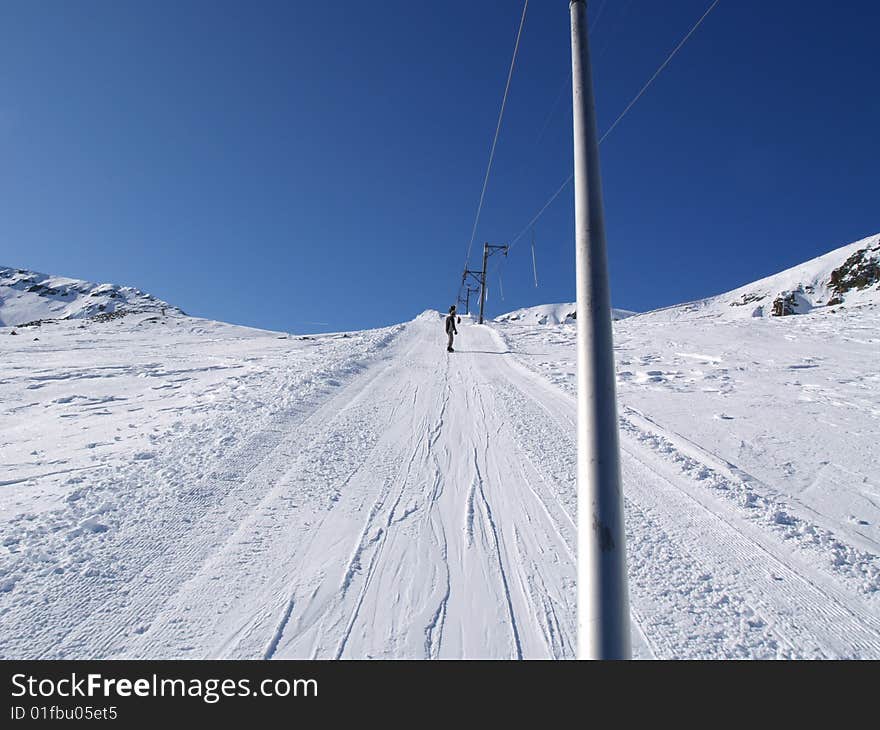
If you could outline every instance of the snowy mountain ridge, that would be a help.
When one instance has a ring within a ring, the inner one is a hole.
[[[814,312],[835,312],[839,308],[880,304],[880,234],[876,234],[838,248],[790,268],[716,296],[654,310],[644,315],[652,315],[658,312],[674,316],[686,316],[697,311],[701,315],[712,314],[727,319],[741,319],[798,315]]]
[[[509,323],[551,325],[574,323],[576,319],[576,303],[559,303],[555,304],[548,304],[518,309],[498,316],[494,321]],[[612,320],[615,321],[636,315],[638,312],[614,308],[612,308]]]
[[[124,312],[129,313],[167,310],[183,313],[178,309],[137,288],[106,283],[98,284],[72,278],[45,274],[28,270],[0,267],[0,326],[19,326],[33,322],[52,319],[75,319],[119,316]]]
[[[817,311],[835,312],[838,307],[845,307],[880,304],[880,234],[875,234],[769,276],[721,294],[690,302],[681,303],[642,314],[622,309],[612,309],[612,318],[616,321],[635,316],[643,316],[663,312],[664,316],[687,317],[692,313],[711,314],[727,319],[740,319],[796,315]],[[495,318],[494,322],[505,323],[551,325],[573,323],[576,319],[576,303],[561,303],[534,306],[511,311]]]

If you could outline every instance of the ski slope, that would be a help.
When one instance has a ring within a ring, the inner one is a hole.
[[[69,466],[54,458],[33,475],[21,466],[11,473],[41,496],[4,507],[18,513],[4,525],[5,542],[16,550],[5,557],[6,582],[0,626],[3,656],[76,657],[563,657],[573,655],[573,529],[570,492],[542,478],[531,458],[514,444],[529,428],[534,437],[561,428],[548,414],[537,424],[524,416],[537,405],[524,391],[535,378],[508,363],[491,329],[464,324],[461,351],[447,357],[440,315],[432,312],[404,325],[364,337],[294,340],[323,350],[321,362],[329,363],[334,343],[350,355],[359,348],[370,363],[357,372],[339,372],[309,408],[299,402],[258,424],[220,422],[207,434],[161,414],[166,408],[146,400],[204,365],[147,374],[150,392],[139,397],[124,380],[128,401],[143,403],[156,417],[152,452],[138,445],[130,463],[123,453],[100,476],[68,478]],[[34,384],[52,407],[76,408],[86,431],[101,428],[85,405],[57,393],[83,392],[89,378],[74,369],[68,376],[25,373],[16,389]],[[290,340],[246,338],[263,374],[278,362],[271,349]],[[101,406],[114,430],[133,409],[105,397]],[[226,345],[209,355],[216,368],[230,367],[241,356]],[[62,471],[54,505],[48,476]],[[128,348],[134,372],[149,373]],[[246,379],[244,368],[234,374],[237,386]],[[108,450],[122,449],[109,437]],[[179,391],[169,402],[186,400]]]
[[[700,658],[876,658],[880,633],[880,490],[876,444],[880,431],[880,382],[874,365],[880,346],[878,308],[870,307],[835,318],[809,315],[755,322],[702,317],[683,326],[677,315],[630,318],[616,326],[622,477],[625,497],[630,585],[634,623],[649,643],[654,656]],[[574,426],[574,327],[523,327],[495,325],[520,362],[568,395],[571,430]]]
[[[440,316],[429,313],[407,324],[365,336],[289,340],[217,325],[207,331],[216,342],[205,363],[161,368],[137,360],[133,339],[125,349],[131,373],[76,370],[8,372],[41,407],[66,417],[71,440],[84,431],[84,446],[69,442],[42,456],[38,469],[17,465],[4,476],[4,487],[22,492],[17,504],[5,499],[4,554],[0,646],[4,657],[212,657],[285,658],[572,657],[574,649],[574,398],[533,371],[513,332],[463,322],[456,354],[446,356]],[[877,548],[869,552],[827,531],[806,510],[801,518],[765,484],[748,478],[730,464],[625,404],[621,417],[635,651],[641,657],[879,657],[880,645]],[[287,389],[304,394],[311,387],[313,398],[277,404],[263,420],[248,420]],[[179,320],[182,332],[166,346],[181,356],[184,341],[205,346],[186,320]],[[46,437],[22,430],[20,453]],[[753,503],[775,510],[773,520],[755,520]],[[42,329],[49,348],[69,335],[60,324],[54,336]],[[192,377],[206,372],[226,375],[219,382]],[[224,415],[229,397],[242,405]],[[134,417],[153,426],[132,430]],[[284,359],[299,361],[285,372]]]
[[[572,658],[575,645],[575,476],[574,325],[522,324],[530,318],[477,325],[463,318],[454,354],[446,355],[442,317],[432,310],[397,326],[371,331],[298,337],[200,320],[162,309],[124,313],[111,320],[73,317],[0,330],[0,658]],[[812,306],[797,317],[745,317],[725,297],[616,321],[615,331],[634,652],[640,658],[880,658],[880,492],[877,445],[880,434],[880,308],[875,297],[861,289],[843,306]],[[778,283],[761,282],[772,295]]]

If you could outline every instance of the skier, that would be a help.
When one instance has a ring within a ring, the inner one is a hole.
[[[449,310],[449,314],[445,321],[445,330],[448,336],[447,352],[454,352],[453,345],[454,335],[457,335],[456,320],[456,306],[452,305]]]

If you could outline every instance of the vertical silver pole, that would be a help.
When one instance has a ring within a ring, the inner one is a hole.
[[[577,301],[578,505],[578,659],[630,659],[630,627],[622,492],[621,488],[611,311],[594,101],[588,42],[586,0],[570,0],[572,58]]]
[[[486,299],[487,277],[488,241],[484,246],[483,262],[481,280],[481,293],[479,317],[479,324],[484,324],[484,307]]]

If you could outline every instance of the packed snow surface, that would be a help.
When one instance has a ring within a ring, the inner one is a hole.
[[[455,353],[447,356],[441,316],[432,310],[409,322],[380,330],[299,337],[195,319],[169,310],[131,312],[115,319],[57,319],[35,326],[0,329],[0,656],[7,658],[332,658],[573,657],[575,649],[575,328],[569,324],[506,321],[480,326],[463,317]],[[622,466],[635,654],[644,658],[880,658],[880,371],[880,308],[870,276],[873,238],[730,294],[615,322]],[[774,298],[798,288],[811,305],[786,316],[741,316],[743,292]],[[841,305],[824,301],[831,274],[861,250]]]

